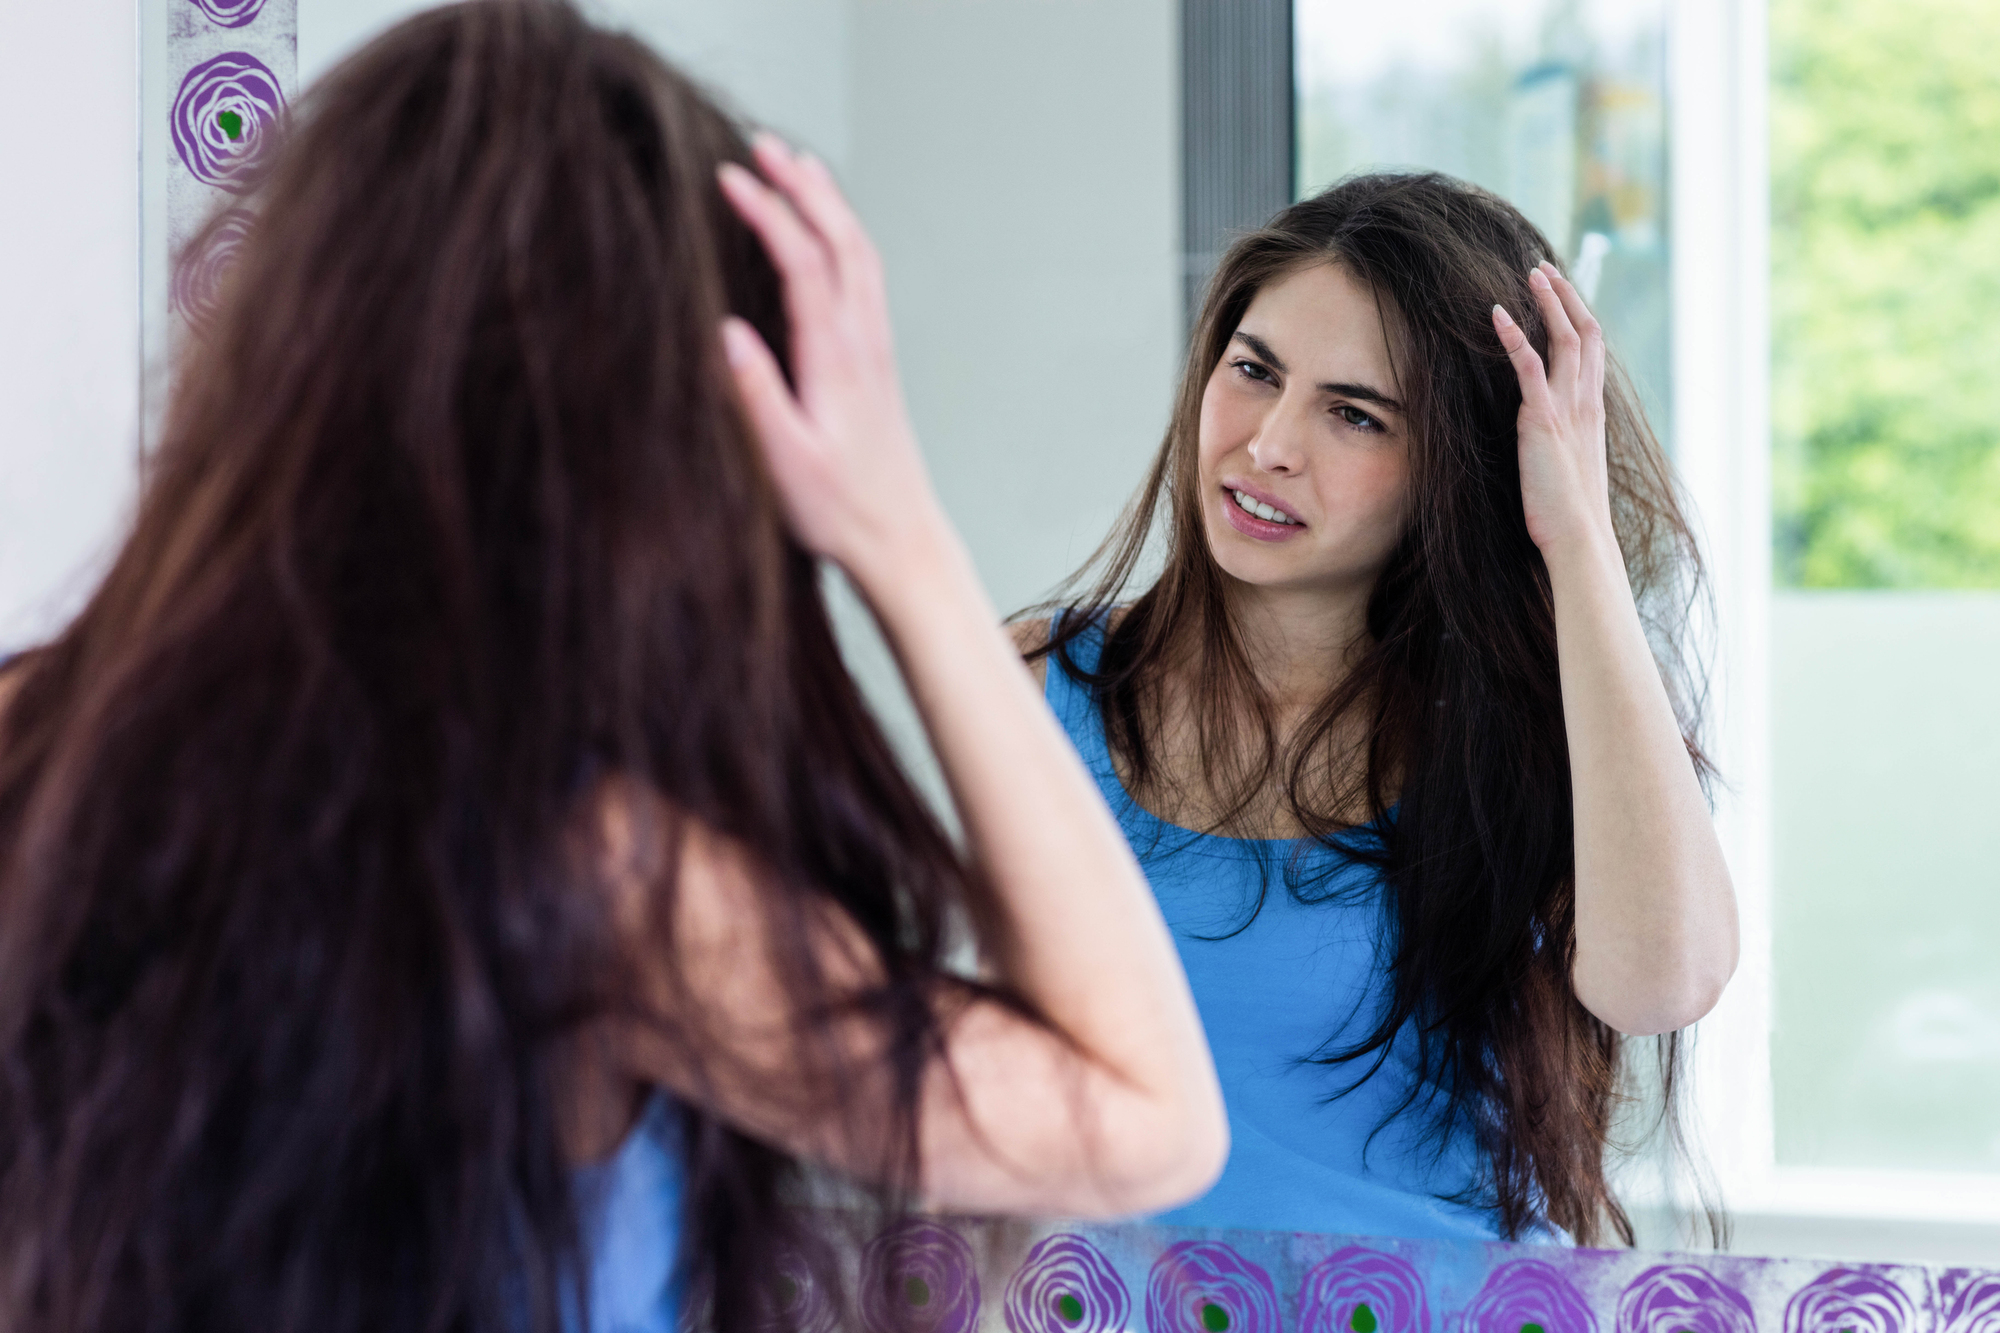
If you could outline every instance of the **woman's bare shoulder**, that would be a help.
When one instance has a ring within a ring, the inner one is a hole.
[[[1018,651],[1025,658],[1045,645],[1050,637],[1052,620],[1044,617],[1031,617],[1011,621],[1006,627]],[[1029,661],[1027,665],[1038,684],[1046,687],[1047,657],[1043,656]],[[1106,619],[1109,626],[1115,628],[1123,619],[1128,608],[1123,605],[1111,609]]]
[[[1050,621],[1043,618],[1030,618],[1011,622],[1006,627],[1018,652],[1025,658],[1043,646],[1048,640],[1050,629]],[[1025,663],[1039,686],[1046,686],[1047,657],[1037,657]]]

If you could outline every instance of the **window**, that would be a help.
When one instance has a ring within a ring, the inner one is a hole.
[[[1413,0],[1391,7],[1296,0],[1296,183],[1303,194],[1367,166],[1440,168],[1505,194],[1542,227],[1582,281],[1672,450],[1696,512],[1715,584],[1713,749],[1725,776],[1717,811],[1744,910],[1744,955],[1736,983],[1696,1036],[1697,1127],[1748,1251],[1972,1260],[2000,1241],[2000,756],[2000,310],[2000,8],[1979,0]]]
[[[2000,80],[2000,9],[1978,0],[1774,0],[1770,7],[1773,381],[1771,696],[1775,1153],[1779,1165],[2000,1172],[2000,694],[2000,442]]]

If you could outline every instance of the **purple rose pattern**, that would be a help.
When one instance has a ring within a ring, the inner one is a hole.
[[[752,1323],[759,1333],[835,1333],[841,1322],[833,1291],[827,1279],[837,1270],[832,1252],[820,1242],[808,1239],[810,1250],[787,1246],[778,1257],[779,1277],[768,1308]]]
[[[2000,1333],[2000,1273],[1965,1273],[1954,1290],[1949,1288],[1941,1333]]]
[[[217,26],[228,29],[240,28],[254,22],[264,7],[266,0],[190,0],[201,13]]]
[[[245,210],[233,209],[225,213],[206,234],[199,249],[185,252],[176,259],[170,285],[170,307],[182,315],[196,332],[205,332],[220,306],[219,292],[249,232],[253,216]]]
[[[1618,1303],[1616,1333],[1756,1333],[1755,1314],[1746,1296],[1699,1268],[1683,1264],[1655,1266],[1638,1275],[1626,1288]]]
[[[862,1323],[871,1333],[973,1333],[981,1297],[970,1245],[949,1228],[925,1221],[911,1220],[898,1224],[869,1242],[862,1253],[860,1300]]]
[[[1595,1333],[1596,1320],[1581,1294],[1556,1268],[1542,1261],[1523,1259],[1503,1264],[1492,1272],[1463,1314],[1464,1333]]]
[[[1431,1323],[1423,1281],[1413,1266],[1396,1256],[1351,1245],[1324,1258],[1306,1274],[1299,1291],[1300,1333],[1430,1333]]]
[[[1910,1333],[1916,1322],[1916,1311],[1909,1297],[1897,1283],[1879,1274],[1853,1269],[1837,1268],[1828,1271],[1796,1292],[1787,1304],[1783,1320],[1784,1333]]]
[[[240,194],[246,189],[245,168],[254,161],[268,134],[285,110],[286,102],[275,74],[255,57],[243,52],[227,52],[193,67],[181,83],[172,108],[170,130],[175,149],[190,173],[201,182]]]
[[[1007,1286],[1003,1305],[1006,1327],[1013,1333],[1120,1333],[1131,1314],[1131,1302],[1125,1284],[1101,1250],[1081,1236],[1060,1233],[1035,1244]]]
[[[1185,1241],[1172,1244],[1153,1266],[1147,1283],[1146,1320],[1150,1333],[1280,1333],[1281,1324],[1275,1288],[1264,1269],[1245,1259],[1229,1246],[1218,1242]]]

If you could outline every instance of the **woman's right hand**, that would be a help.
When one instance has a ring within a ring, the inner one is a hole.
[[[749,323],[731,316],[721,330],[733,377],[797,536],[812,552],[836,561],[865,586],[878,571],[890,573],[947,530],[907,417],[896,370],[880,260],[823,163],[794,153],[773,135],[761,134],[755,139],[755,159],[768,181],[732,162],[719,169],[721,187],[741,217],[757,233],[783,280],[790,329],[792,382],[789,386],[772,351]]]

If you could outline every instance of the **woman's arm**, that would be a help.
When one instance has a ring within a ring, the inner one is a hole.
[[[1529,276],[1550,334],[1548,371],[1521,329],[1497,306],[1494,321],[1523,385],[1518,441],[1527,525],[1550,570],[1574,795],[1576,932],[1573,984],[1580,1001],[1609,1026],[1629,1034],[1655,1034],[1688,1026],[1711,1009],[1737,965],[1738,927],[1733,887],[1700,785],[1639,618],[1609,513],[1603,397],[1605,352],[1601,329],[1569,282],[1549,264]]]
[[[922,1190],[936,1207],[1101,1215],[1156,1209],[1199,1193],[1218,1173],[1227,1151],[1226,1119],[1203,1032],[1168,930],[1117,825],[1034,687],[929,485],[898,389],[878,259],[823,168],[765,139],[757,155],[776,192],[739,167],[724,169],[726,193],[759,234],[786,282],[796,394],[755,332],[734,319],[722,330],[732,368],[795,531],[812,551],[839,562],[869,601],[895,651],[948,777],[975,859],[996,889],[1000,917],[982,943],[998,976],[1034,1004],[1056,1031],[985,1001],[947,995],[946,1051],[927,1076],[920,1109]],[[713,1006],[734,1015],[752,1063],[781,1071],[794,1039],[775,975],[743,963],[769,951],[742,936],[759,919],[752,854],[697,835],[683,855],[683,896],[690,980],[699,994],[706,968]],[[723,1114],[796,1150],[865,1170],[882,1145],[838,1140],[824,1123],[803,1123],[723,1090]],[[869,963],[849,924],[830,918],[823,929],[825,957],[865,985]],[[838,1039],[865,1058],[870,1031],[848,1022]]]

